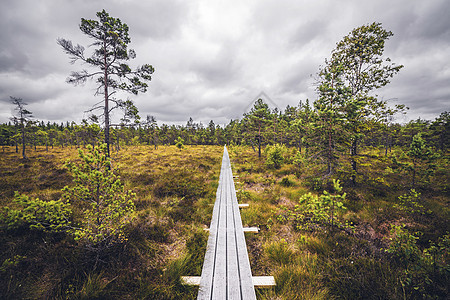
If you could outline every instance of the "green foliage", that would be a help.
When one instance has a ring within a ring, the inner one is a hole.
[[[414,159],[424,159],[428,157],[431,153],[431,150],[427,147],[425,142],[423,138],[422,137],[422,133],[417,133],[413,138],[413,139],[410,145],[410,150],[408,151],[408,155]]]
[[[352,235],[347,229],[330,235],[327,224],[315,224],[313,233],[291,230],[297,224],[292,214],[300,196],[315,188],[320,194],[329,183],[321,178],[315,161],[321,158],[311,157],[314,138],[307,136],[301,152],[305,158],[300,175],[288,174],[295,169],[286,162],[281,170],[269,169],[263,160],[259,160],[250,147],[238,145],[229,148],[233,161],[233,174],[239,175],[239,198],[250,204],[250,208],[241,212],[244,225],[259,226],[261,230],[258,236],[246,237],[253,274],[270,274],[275,276],[278,285],[274,288],[257,290],[258,299],[405,299],[445,299],[448,294],[448,269],[449,237],[443,235],[447,230],[447,195],[444,187],[448,180],[448,162],[442,154],[433,184],[420,189],[422,202],[405,188],[406,180],[411,179],[392,160],[411,162],[405,151],[415,133],[404,137],[395,136],[395,141],[403,144],[403,149],[394,144],[390,156],[379,155],[381,148],[365,148],[361,155],[361,163],[369,165],[362,174],[364,178],[358,187],[347,187],[345,201],[341,200],[349,210],[337,212],[336,220],[352,220],[357,224]],[[147,146],[132,147],[115,155],[113,162],[127,189],[133,189],[139,196],[136,206],[138,218],[126,227],[127,241],[100,254],[101,264],[93,271],[92,258],[96,255],[76,246],[72,237],[66,234],[44,234],[40,231],[12,230],[0,236],[0,294],[7,298],[75,298],[87,297],[137,299],[195,299],[198,288],[182,286],[178,281],[179,275],[199,275],[208,235],[198,229],[209,222],[212,209],[210,203],[217,185],[222,147],[193,146],[181,152],[175,146],[162,146],[155,150],[147,145],[146,130],[127,128],[122,131],[121,141],[128,145],[133,137],[140,136],[139,141]],[[55,135],[54,144],[65,145],[45,152],[43,147],[29,153],[30,160],[24,161],[15,154],[14,147],[6,147],[0,158],[0,193],[4,205],[17,209],[13,201],[14,191],[45,200],[61,198],[60,189],[70,182],[66,170],[61,169],[62,163],[69,157],[75,162],[77,151],[67,145],[95,142],[96,132],[90,137],[84,129],[74,134],[73,125],[61,126],[65,135]],[[387,244],[379,241],[388,234],[387,225],[405,222],[425,232],[416,242],[421,257],[418,265],[410,264],[406,275],[404,266],[395,255],[381,250]],[[403,205],[408,209],[421,210],[415,203],[434,210],[432,215],[412,214],[418,218],[410,219],[407,210],[393,209],[393,203],[400,205],[402,201],[395,198],[403,193],[406,198]],[[71,202],[72,226],[82,226],[83,210],[89,207],[86,202]],[[172,144],[178,136],[183,136],[183,128],[168,127],[160,136],[162,144]],[[297,140],[286,136],[285,143],[291,147],[288,151],[298,150]],[[377,176],[384,178],[389,187],[373,182]],[[369,142],[376,146],[378,133],[374,131]],[[283,206],[277,213],[277,220],[271,212]],[[196,135],[202,132],[201,127],[195,127]],[[429,134],[421,136],[428,143]],[[286,187],[290,181],[295,182],[294,186]],[[329,188],[330,195],[336,193]],[[440,185],[434,184],[439,179]]]
[[[33,117],[32,112],[27,110],[24,106],[28,104],[21,99],[22,98],[10,97],[12,103],[16,106],[15,109],[18,113],[11,118],[15,125],[20,127],[20,132],[22,147],[22,155],[23,159],[27,158],[25,151],[26,150],[27,136],[27,129],[28,125],[32,123],[31,118]],[[16,141],[16,148],[17,146],[17,141],[19,136],[18,133],[15,137]]]
[[[420,198],[421,194],[419,193],[414,189],[412,189],[406,194],[400,195],[398,198],[399,202],[395,204],[394,203],[394,207],[409,214],[412,214],[423,215],[427,213],[431,213],[431,211],[427,211],[424,206],[420,203]]]
[[[280,186],[281,185],[284,187],[290,187],[295,185],[295,182],[290,179],[289,176],[285,176],[285,178],[284,176],[280,182]]]
[[[318,196],[311,193],[307,193],[300,197],[299,202],[294,209],[289,211],[289,214],[286,218],[293,221],[296,228],[300,230],[318,230],[320,231],[326,228],[332,230],[335,228],[345,229],[343,228],[352,228],[351,224],[348,224],[339,217],[340,212],[345,212],[346,208],[343,203],[346,195],[345,193],[341,194],[342,188],[339,183],[339,180],[333,180],[334,193],[332,194],[324,190],[322,195]]]
[[[386,252],[393,254],[397,261],[404,266],[407,267],[411,264],[414,264],[418,262],[420,258],[420,251],[416,243],[418,239],[418,237],[409,233],[407,230],[404,230],[405,225],[392,225],[391,233],[394,237],[390,238],[391,242]]]
[[[5,259],[1,265],[0,268],[0,272],[6,272],[12,268],[13,268],[19,264],[19,263],[25,259],[26,259],[26,256],[16,255],[14,257]]]
[[[79,149],[79,156],[81,160],[79,163],[70,162],[66,164],[73,176],[75,185],[72,187],[66,186],[63,190],[63,198],[81,206],[83,211],[82,219],[80,220],[81,226],[73,231],[76,240],[80,241],[89,248],[96,249],[100,249],[108,247],[125,239],[124,232],[124,228],[131,220],[131,216],[134,211],[134,202],[136,195],[131,191],[125,191],[123,185],[118,177],[113,172],[110,159],[106,154],[106,145],[93,147],[89,145],[87,154]]]
[[[26,226],[32,229],[54,232],[66,231],[70,223],[69,218],[72,212],[70,206],[70,204],[62,200],[43,201],[38,198],[34,199],[30,199],[28,196],[20,195],[16,190],[13,202],[16,204],[16,208],[4,207],[6,215],[2,221],[6,224],[8,229],[13,229]]]
[[[431,137],[432,141],[437,149],[441,150],[444,154],[449,147],[450,141],[450,113],[447,111],[441,113],[439,117],[430,125]]]
[[[284,156],[286,155],[287,151],[287,147],[281,144],[275,144],[273,145],[267,146],[265,150],[266,158],[266,164],[269,168],[273,168],[278,169],[282,166],[285,160]]]
[[[270,111],[268,106],[260,97],[254,104],[250,112],[244,115],[244,117],[242,121],[244,129],[243,135],[247,143],[254,147],[254,141],[256,140],[258,144],[258,157],[261,157],[261,147],[263,143],[266,139],[265,132],[266,134],[266,129],[270,121]]]
[[[408,155],[412,159],[412,164],[408,165],[408,169],[411,171],[412,177],[412,187],[415,187],[416,183],[416,178],[417,174],[425,174],[426,177],[432,174],[434,170],[434,166],[431,162],[437,158],[437,153],[433,153],[431,148],[427,147],[425,141],[422,137],[422,133],[417,133],[413,138],[409,148]]]
[[[293,159],[293,163],[296,167],[301,168],[305,166],[307,164],[308,160],[306,156],[306,155],[299,151],[297,151],[294,156]]]
[[[390,78],[400,71],[402,65],[396,66],[389,58],[383,59],[385,42],[394,34],[382,28],[381,23],[375,23],[364,25],[354,29],[338,43],[336,49],[333,50],[331,58],[319,72],[320,79],[318,90],[320,97],[315,104],[319,117],[317,122],[321,141],[318,145],[323,150],[322,155],[327,159],[328,173],[333,173],[334,166],[339,157],[335,155],[336,150],[345,151],[350,148],[351,176],[353,184],[356,184],[358,145],[370,128],[372,122],[377,122],[376,117],[380,109],[384,109],[386,104],[372,96],[370,92],[388,84]]]
[[[177,138],[175,146],[179,149],[180,149],[180,150],[184,148],[184,140],[180,137],[178,137],[178,140]]]
[[[71,73],[66,82],[77,85],[85,82],[89,79],[95,78],[98,85],[96,95],[101,93],[104,97],[104,104],[100,105],[96,104],[90,111],[91,112],[98,109],[103,110],[103,114],[105,126],[105,142],[107,146],[107,154],[110,155],[109,147],[110,139],[109,133],[110,125],[110,111],[116,108],[121,108],[125,110],[125,115],[124,119],[130,120],[130,117],[137,119],[137,109],[134,105],[131,100],[124,101],[113,98],[109,89],[115,91],[119,90],[128,92],[136,95],[140,92],[146,92],[148,85],[145,81],[151,80],[151,76],[154,72],[154,68],[150,64],[145,64],[133,70],[126,64],[127,61],[136,57],[135,50],[128,50],[128,45],[131,41],[128,33],[129,27],[118,18],[112,18],[104,9],[96,14],[98,20],[81,19],[80,30],[90,38],[94,40],[93,45],[99,47],[88,57],[84,55],[85,48],[80,45],[74,46],[71,41],[59,37],[57,41],[65,53],[69,55],[72,63],[80,61],[96,69],[90,73],[86,70]]]
[[[430,242],[430,247],[422,251],[417,244],[419,237],[410,233],[405,229],[405,225],[392,225],[390,242],[389,246],[385,251],[393,256],[394,260],[402,269],[402,273],[399,279],[404,291],[404,295],[414,299],[439,299],[435,297],[445,297],[448,292],[448,283],[450,279],[450,244],[449,233],[439,239],[437,244]]]
[[[431,264],[434,270],[441,274],[446,274],[446,276],[450,276],[450,234],[447,233],[438,239],[437,245],[436,243],[430,241],[430,247],[424,250],[423,252],[425,256],[428,263]]]

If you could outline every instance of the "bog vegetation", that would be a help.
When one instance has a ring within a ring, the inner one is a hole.
[[[195,299],[198,288],[181,285],[180,276],[191,275],[200,276],[207,239],[204,229],[209,225],[218,182],[223,145],[227,144],[234,174],[240,176],[236,184],[238,200],[251,206],[241,211],[243,226],[259,226],[260,234],[246,236],[253,275],[275,275],[277,287],[257,291],[258,299],[444,299],[448,296],[450,270],[449,201],[449,115],[446,111],[433,121],[417,120],[404,124],[393,123],[393,115],[404,112],[405,106],[389,108],[388,103],[376,99],[370,92],[385,85],[401,68],[382,57],[384,42],[393,35],[375,23],[355,29],[343,39],[318,74],[318,99],[311,104],[307,101],[281,111],[271,108],[260,98],[241,119],[220,127],[212,121],[206,126],[190,119],[185,126],[159,125],[151,115],[132,126],[126,121],[105,131],[96,117],[81,123],[50,124],[33,120],[21,99],[12,98],[18,112],[12,123],[0,125],[0,293],[4,298],[61,299]]]

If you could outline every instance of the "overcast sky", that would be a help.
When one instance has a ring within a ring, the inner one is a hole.
[[[280,108],[284,109],[287,105],[296,106],[300,100],[316,99],[314,76],[339,41],[354,28],[374,22],[381,22],[384,28],[395,33],[386,44],[385,55],[404,67],[391,81],[389,85],[377,91],[379,97],[395,104],[405,104],[410,108],[406,120],[421,118],[432,120],[445,110],[450,111],[450,0],[340,0],[222,0],[119,0],[109,1],[85,0],[0,0],[0,122],[7,122],[14,111],[9,96],[22,98],[37,119],[53,122],[80,121],[88,115],[83,112],[102,99],[94,96],[95,84],[91,81],[82,86],[74,86],[64,82],[71,71],[80,70],[87,67],[79,64],[71,65],[68,57],[56,43],[56,38],[65,38],[85,46],[92,42],[78,30],[81,18],[96,19],[95,13],[104,9],[112,16],[120,19],[130,27],[131,49],[135,49],[138,58],[129,62],[133,66],[149,63],[156,69],[147,93],[138,96],[122,94],[134,100],[142,117],[153,114],[160,123],[186,123],[190,116],[197,122],[207,123],[212,119],[218,124],[228,123],[230,119],[241,118],[243,113],[262,91]]]

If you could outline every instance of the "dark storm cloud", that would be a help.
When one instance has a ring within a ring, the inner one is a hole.
[[[241,117],[244,110],[262,90],[283,110],[287,105],[296,106],[300,100],[315,100],[314,76],[339,41],[355,27],[380,21],[386,29],[393,31],[394,35],[386,44],[386,54],[394,62],[405,66],[388,86],[375,92],[383,99],[392,99],[393,104],[405,104],[410,107],[409,120],[419,117],[432,119],[450,107],[450,62],[448,58],[450,51],[450,2],[446,0],[417,1],[403,0],[358,1],[354,0],[341,1],[235,0],[224,1],[212,0],[157,0],[145,1],[123,0],[106,1],[78,0],[18,0],[3,2],[0,17],[0,122],[7,121],[13,109],[9,102],[9,95],[24,98],[37,118],[52,121],[79,121],[86,116],[84,112],[100,99],[94,97],[96,83],[90,82],[76,88],[64,82],[71,71],[84,69],[83,65],[70,65],[69,60],[56,43],[56,39],[62,37],[85,46],[92,42],[78,29],[81,18],[95,19],[95,13],[105,8],[113,17],[117,17],[130,26],[131,48],[136,50],[137,58],[129,64],[133,66],[149,62],[157,69],[146,93],[135,97],[123,93],[119,96],[135,100],[142,116],[153,115],[160,121],[185,124],[189,117],[206,125],[212,118],[217,123],[227,123],[229,119]]]

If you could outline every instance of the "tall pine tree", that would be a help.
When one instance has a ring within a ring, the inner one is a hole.
[[[92,112],[98,110],[104,111],[100,115],[104,118],[105,142],[107,146],[107,156],[110,157],[110,112],[115,108],[126,108],[128,103],[113,96],[118,90],[125,91],[136,95],[140,92],[146,92],[148,86],[145,81],[151,80],[154,69],[151,65],[145,64],[133,70],[125,62],[136,57],[135,51],[127,48],[131,40],[128,34],[129,27],[119,19],[111,17],[105,10],[97,13],[98,20],[81,19],[80,30],[93,40],[92,46],[96,47],[90,56],[85,56],[85,48],[80,45],[74,46],[71,41],[61,38],[57,40],[58,44],[63,48],[64,52],[70,56],[72,64],[79,61],[93,67],[92,71],[83,70],[74,72],[68,77],[67,82],[75,85],[84,83],[89,79],[95,79],[97,86],[96,94],[103,95],[103,104],[97,104],[90,111]]]

